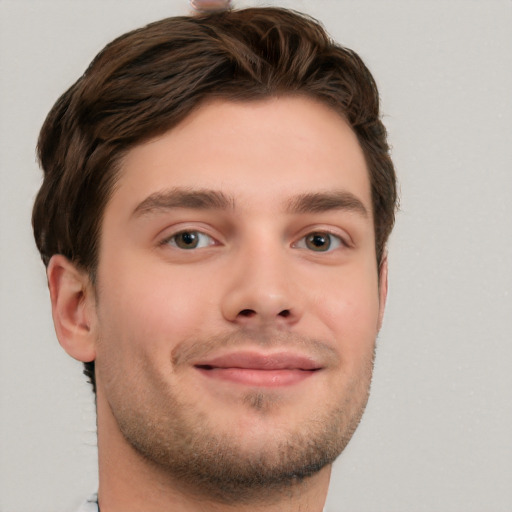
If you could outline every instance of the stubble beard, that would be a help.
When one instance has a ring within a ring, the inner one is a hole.
[[[183,488],[189,488],[196,496],[227,504],[272,502],[279,495],[285,494],[333,462],[341,453],[351,438],[362,416],[368,399],[373,367],[373,356],[361,372],[338,395],[328,402],[324,410],[315,412],[298,423],[270,431],[267,440],[255,450],[248,449],[243,440],[243,433],[220,429],[217,423],[193,403],[188,403],[165,382],[154,383],[167,389],[164,400],[159,402],[149,395],[139,395],[138,405],[132,402],[124,407],[111,407],[123,437],[145,461],[176,482]],[[280,405],[270,392],[248,391],[242,398],[242,406],[251,414],[272,415],[272,410]]]

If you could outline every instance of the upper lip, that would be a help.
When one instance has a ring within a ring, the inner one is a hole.
[[[279,352],[263,354],[262,353],[247,351],[240,351],[216,356],[195,362],[193,366],[207,369],[220,368],[233,368],[263,370],[317,370],[322,368],[322,365],[312,357],[300,354],[288,352]]]

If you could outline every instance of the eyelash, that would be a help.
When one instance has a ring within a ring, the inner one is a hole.
[[[349,245],[343,238],[326,230],[318,230],[309,232],[292,245],[292,248],[296,248],[300,249],[309,250],[313,252],[326,253],[330,252],[341,247],[348,247]],[[161,241],[159,245],[163,246],[167,245],[183,251],[190,250],[201,249],[212,246],[217,245],[216,240],[209,235],[199,230],[189,229],[191,230],[182,230]],[[181,247],[177,241],[179,236],[190,235],[190,242],[194,242],[194,237],[197,237],[197,245],[188,247]],[[327,240],[328,244],[325,250],[316,250],[310,245],[314,243],[315,236],[320,243],[322,239]]]
[[[216,245],[216,241],[209,235],[199,230],[189,229],[191,230],[182,230],[176,233],[171,236],[164,239],[159,245],[169,245],[177,249],[184,250],[188,250],[199,249],[211,246]],[[201,239],[207,238],[211,241],[205,245],[197,247],[197,246],[186,248],[180,247],[176,241],[177,237],[187,235],[197,235],[199,240],[197,244],[201,244]]]
[[[292,247],[301,249],[310,250],[313,252],[317,252],[324,253],[331,252],[341,247],[349,247],[345,240],[341,237],[330,232],[325,230],[317,230],[308,233],[299,239],[299,241],[293,244]],[[320,237],[328,239],[328,247],[324,250],[320,250],[316,251],[308,246],[308,238],[311,239],[314,237]]]

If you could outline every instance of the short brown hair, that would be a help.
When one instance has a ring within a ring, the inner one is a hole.
[[[89,273],[93,282],[98,261],[98,245],[102,216],[119,172],[119,163],[123,155],[134,146],[175,126],[207,99],[250,101],[279,95],[302,94],[321,101],[340,113],[354,130],[367,161],[372,196],[377,264],[381,262],[387,239],[393,226],[397,200],[396,178],[388,147],[386,131],[380,119],[378,90],[370,72],[356,53],[333,42],[319,23],[306,15],[280,8],[253,8],[219,12],[199,16],[167,18],[123,35],[109,44],[99,53],[76,83],[60,97],[45,120],[38,140],[38,156],[44,172],[44,180],[35,202],[32,219],[36,243],[46,266],[53,254],[62,254]]]

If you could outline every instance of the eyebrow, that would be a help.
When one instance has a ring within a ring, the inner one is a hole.
[[[226,210],[234,208],[234,200],[222,192],[203,189],[177,188],[153,193],[136,206],[133,212],[132,216],[140,216],[158,211],[163,211],[175,208],[186,208],[204,210]]]
[[[349,191],[333,191],[331,192],[310,193],[302,194],[293,198],[288,202],[286,210],[289,213],[320,213],[335,210],[342,210],[351,211],[357,213],[365,218],[369,216],[368,210],[360,199]]]
[[[159,211],[164,211],[176,208],[184,208],[204,210],[235,210],[235,199],[222,192],[208,189],[175,188],[153,193],[137,205],[132,214],[137,217]],[[368,210],[357,196],[347,191],[333,191],[327,192],[304,193],[291,198],[287,203],[285,209],[287,213],[303,214],[308,213],[320,213],[335,210],[341,210],[352,211],[368,218]]]

